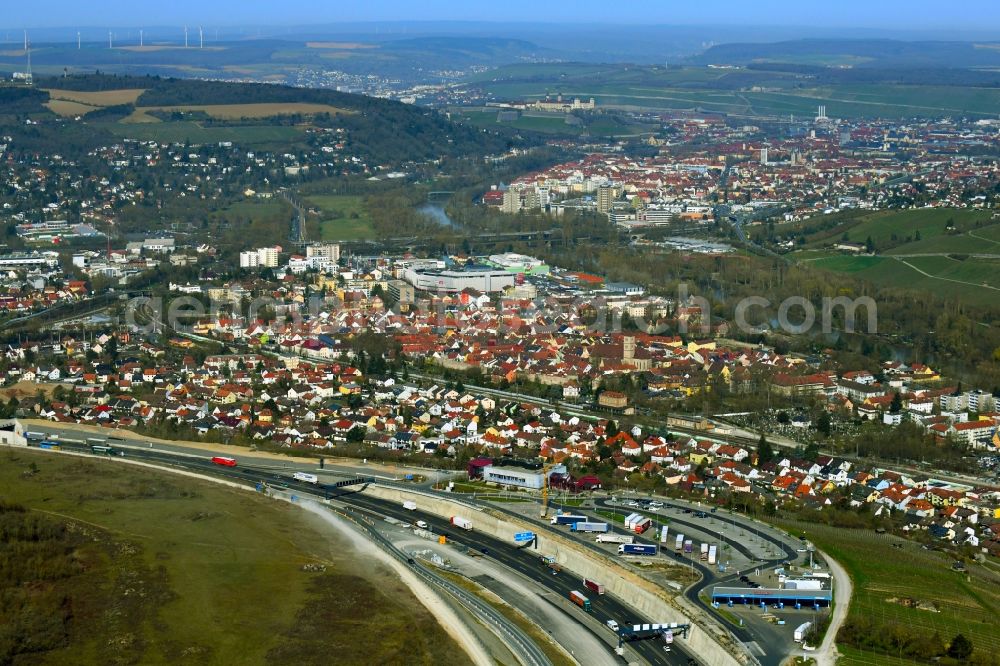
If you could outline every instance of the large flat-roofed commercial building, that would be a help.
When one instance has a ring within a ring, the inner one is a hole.
[[[541,260],[525,255],[510,252],[501,254],[491,255],[487,258],[488,263],[511,272],[532,274],[549,273],[549,267]]]
[[[58,255],[51,253],[15,253],[0,255],[0,269],[10,270],[40,268],[46,267],[53,268],[58,266]]]
[[[779,603],[824,606],[829,606],[832,601],[832,590],[810,590],[732,587],[717,586],[712,588],[712,601],[721,603],[748,604],[756,605],[762,602],[768,604]]]
[[[484,481],[513,486],[532,489],[542,489],[544,474],[540,471],[533,471],[517,467],[503,467],[491,465],[482,468],[482,477]]]
[[[410,268],[405,271],[403,278],[417,289],[423,291],[452,293],[470,289],[485,293],[499,292],[515,284],[516,278],[515,274],[506,270],[489,267],[476,266],[454,269]]]

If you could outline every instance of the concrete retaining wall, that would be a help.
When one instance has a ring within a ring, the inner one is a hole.
[[[722,631],[714,632],[690,617],[704,614],[695,608],[695,613],[685,613],[679,606],[680,602],[689,605],[683,597],[672,598],[650,581],[624,567],[617,561],[586,550],[570,539],[545,531],[539,531],[538,527],[492,511],[459,502],[454,502],[422,492],[416,492],[374,484],[365,489],[364,493],[400,504],[407,500],[415,501],[419,510],[447,518],[458,516],[472,521],[473,529],[511,543],[515,532],[531,531],[537,534],[538,554],[552,556],[563,566],[581,576],[601,582],[608,592],[621,599],[654,622],[676,622],[693,624],[686,640],[682,639],[685,648],[697,656],[700,661],[711,666],[738,666],[749,661],[743,647]]]

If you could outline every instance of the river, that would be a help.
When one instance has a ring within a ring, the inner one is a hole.
[[[442,226],[454,229],[460,228],[447,214],[442,204],[428,202],[421,205],[416,208],[418,212],[427,216]]]

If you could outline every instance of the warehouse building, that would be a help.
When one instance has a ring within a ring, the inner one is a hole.
[[[725,603],[758,605],[762,603],[770,605],[781,603],[791,605],[827,607],[832,603],[832,591],[828,590],[727,587],[718,586],[712,589],[712,603]]]
[[[402,277],[416,289],[424,291],[454,293],[470,289],[485,293],[501,292],[506,288],[515,285],[516,275],[506,270],[480,266],[450,269],[417,268],[419,267],[408,268]]]
[[[481,469],[484,481],[523,488],[536,489],[541,489],[543,485],[544,474],[539,471],[534,471],[516,467],[502,467],[490,465]]]

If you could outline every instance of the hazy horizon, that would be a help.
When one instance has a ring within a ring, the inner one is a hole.
[[[102,22],[95,22],[93,6],[69,0],[53,0],[46,2],[6,6],[0,30],[45,29],[115,29],[147,27],[202,26],[217,28],[267,28],[271,31],[308,26],[328,26],[388,22],[467,22],[530,25],[555,24],[592,24],[693,27],[776,27],[832,30],[869,29],[892,31],[966,31],[981,36],[992,32],[1000,40],[1000,3],[973,0],[961,3],[961,10],[942,17],[942,4],[928,0],[888,0],[876,3],[848,0],[837,3],[790,3],[785,0],[759,0],[753,3],[724,2],[707,5],[684,6],[647,0],[630,3],[626,12],[611,11],[606,1],[582,0],[571,5],[510,0],[500,8],[492,3],[463,3],[452,0],[429,0],[418,5],[400,0],[386,0],[375,3],[350,0],[333,4],[316,0],[300,0],[281,4],[220,0],[210,3],[180,0],[170,3],[135,3],[124,0],[111,0],[101,3]]]

